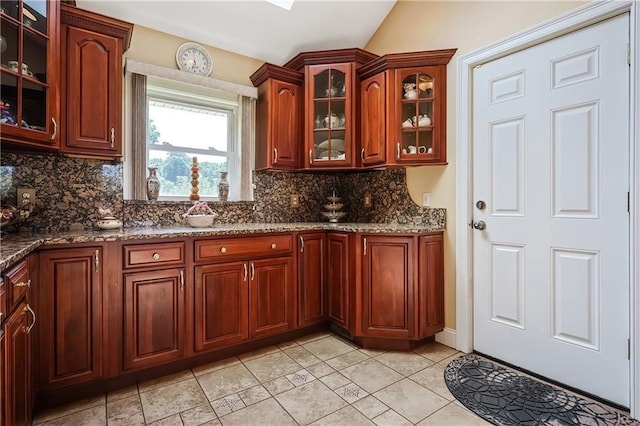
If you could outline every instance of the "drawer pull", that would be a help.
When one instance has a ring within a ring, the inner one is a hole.
[[[303,236],[299,236],[300,246],[300,252],[303,252],[304,250],[304,240]]]
[[[244,270],[244,276],[243,281],[246,282],[247,282],[247,274],[248,276],[247,269],[247,265],[245,262],[243,266]]]
[[[367,240],[365,236],[363,240],[363,244],[364,256],[368,255],[367,254]]]
[[[26,287],[30,288],[31,280],[30,278],[25,284],[25,282],[21,282],[14,285],[16,287]]]
[[[227,248],[225,247],[221,247],[220,252],[223,254],[227,253]]]
[[[180,270],[180,290],[183,291],[184,289],[184,270]]]
[[[159,260],[160,258],[160,257],[159,253],[155,252],[154,254],[153,252],[152,258],[155,260]]]
[[[278,152],[277,148],[272,149],[274,150],[273,161],[274,164],[277,163],[278,159]]]
[[[33,321],[30,326],[26,329],[26,333],[29,334],[36,322],[36,315],[35,313],[28,304],[27,304],[24,309],[24,311],[28,311],[32,316],[33,317]]]
[[[276,243],[272,243],[271,246],[272,249],[276,249],[277,246]]]
[[[96,249],[94,253],[94,272],[98,273],[100,265],[100,261],[99,254],[100,254],[99,250]]]
[[[250,280],[253,281],[255,276],[255,267],[253,262],[252,261],[250,265],[251,269],[251,276]]]

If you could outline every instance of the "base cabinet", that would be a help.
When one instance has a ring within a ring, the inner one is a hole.
[[[414,337],[415,323],[414,301],[416,293],[416,278],[414,274],[415,254],[414,237],[395,237],[366,235],[361,238],[363,242],[362,279],[362,334],[371,337],[396,338],[409,338]]]
[[[185,272],[183,268],[172,268],[153,271],[134,272],[125,274],[123,279],[124,293],[124,371],[145,368],[181,359],[185,356],[186,315],[185,308]]]
[[[39,259],[40,284],[38,290],[40,316],[42,320],[40,328],[40,354],[39,373],[41,389],[48,390],[85,383],[103,378],[104,366],[103,350],[105,346],[103,338],[103,291],[104,273],[103,262],[104,246],[91,246],[90,247],[70,248],[41,251]]]
[[[27,302],[23,300],[18,304],[13,314],[9,316],[3,327],[3,335],[1,346],[0,362],[3,368],[2,387],[3,402],[2,425],[30,425],[32,408],[31,389],[32,362],[31,357],[31,334],[32,324],[35,317],[31,317]]]
[[[291,256],[278,258],[257,260],[250,262],[250,290],[249,301],[250,317],[249,324],[251,337],[260,337],[284,332],[294,328],[294,300],[293,261]]]
[[[214,350],[243,342],[249,338],[248,317],[248,262],[229,262],[229,263],[195,266],[195,352]]]
[[[328,308],[328,317],[329,321],[345,329],[349,329],[351,325],[350,316],[350,292],[352,284],[351,276],[350,247],[350,239],[349,234],[343,233],[335,233],[331,232],[327,234],[327,266]]]
[[[320,233],[304,233],[298,235],[298,247],[297,251],[298,261],[297,267],[298,297],[298,325],[302,327],[321,323],[326,321],[327,291],[326,282],[326,237],[324,232]]]

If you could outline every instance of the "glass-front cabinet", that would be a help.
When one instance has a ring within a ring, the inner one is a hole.
[[[353,119],[352,105],[353,65],[349,64],[311,65],[308,70],[307,89],[307,132],[306,139],[307,157],[304,165],[309,168],[335,167],[353,167],[352,155],[353,149],[352,139]]]
[[[440,159],[444,147],[440,145],[439,130],[445,123],[441,122],[439,113],[437,109],[438,104],[441,100],[436,95],[436,86],[439,82],[437,69],[426,69],[416,70],[396,70],[395,87],[396,93],[400,94],[395,101],[399,103],[399,123],[394,123],[396,132],[400,135],[396,138],[396,159],[400,161],[416,159],[425,160]]]
[[[58,137],[59,113],[58,108],[58,66],[57,61],[59,45],[59,1],[30,0],[6,1],[2,0],[0,4],[1,33],[0,44],[1,65],[0,72],[1,95],[0,108],[0,129],[3,144],[7,142],[24,146],[55,148],[59,146]]]

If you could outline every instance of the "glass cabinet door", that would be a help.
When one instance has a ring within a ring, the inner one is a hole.
[[[313,114],[312,133],[312,143],[309,149],[309,162],[311,166],[323,166],[340,162],[345,163],[349,158],[349,150],[348,129],[351,124],[349,110],[350,101],[348,97],[350,84],[347,70],[341,67],[327,67],[312,75],[312,105],[309,114]]]
[[[0,12],[1,26],[0,53],[0,76],[1,92],[0,109],[1,113],[0,120],[3,137],[18,142],[45,144],[52,146],[56,144],[58,118],[54,98],[57,93],[57,73],[52,75],[53,54],[57,54],[58,1],[30,0],[8,1],[2,0]]]
[[[404,75],[399,81],[401,97],[401,140],[398,147],[399,157],[408,159],[413,158],[432,157],[436,148],[434,144],[434,131],[435,127],[434,116],[434,87],[435,81],[434,76],[421,72]]]

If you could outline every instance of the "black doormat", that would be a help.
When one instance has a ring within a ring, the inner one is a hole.
[[[450,391],[456,399],[469,409],[484,419],[496,425],[640,425],[637,421],[605,405],[585,399],[556,387],[496,364],[482,357],[472,354],[468,354],[455,359],[449,363],[444,372],[445,381]]]

